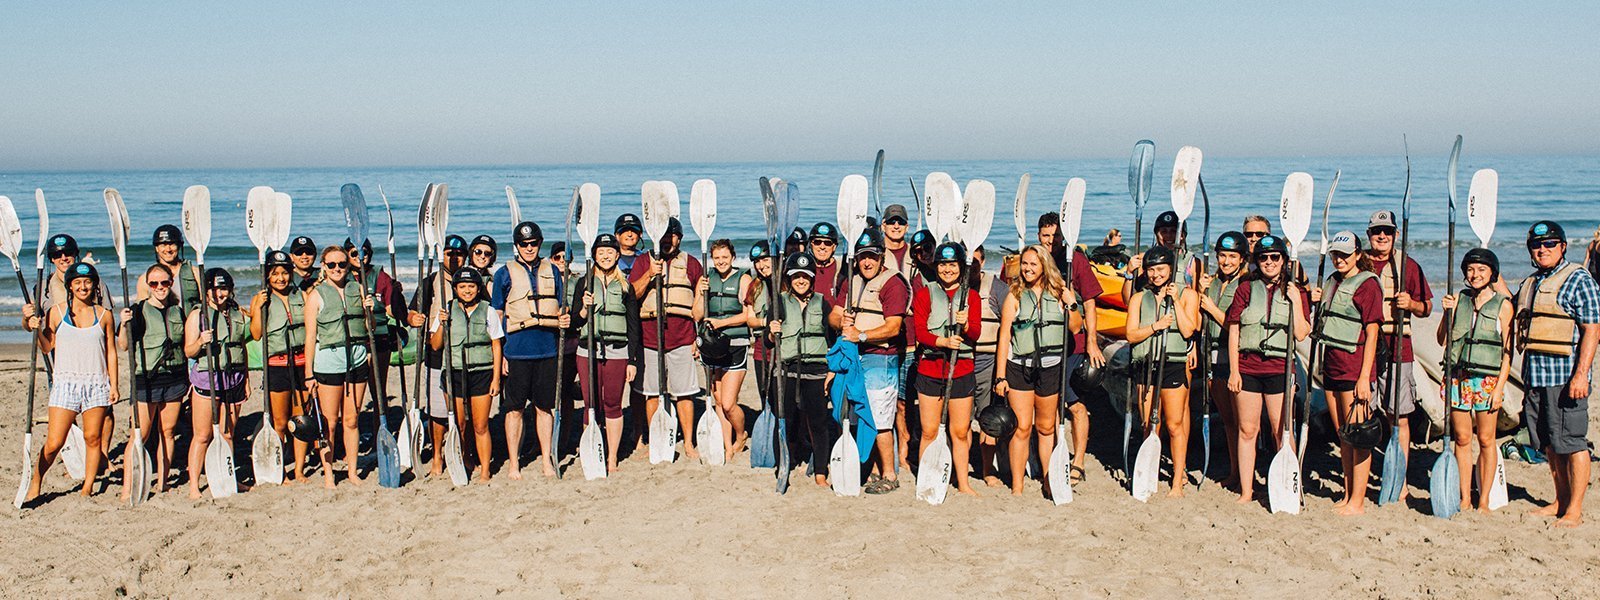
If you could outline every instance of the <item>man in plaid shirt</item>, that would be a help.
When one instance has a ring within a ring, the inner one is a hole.
[[[1540,448],[1549,458],[1557,499],[1534,514],[1557,517],[1554,526],[1573,527],[1582,523],[1582,505],[1590,474],[1587,437],[1590,370],[1600,338],[1600,286],[1586,270],[1564,260],[1568,242],[1560,225],[1552,221],[1539,221],[1530,228],[1526,245],[1537,271],[1524,281],[1517,295],[1517,345],[1524,350],[1523,378],[1527,386],[1524,420],[1535,446]]]

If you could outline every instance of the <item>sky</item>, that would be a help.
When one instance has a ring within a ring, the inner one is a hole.
[[[1600,39],[1590,28],[1600,20],[1600,3],[1588,2],[834,2],[72,2],[0,3],[0,171],[114,169],[800,161],[857,158],[884,147],[907,159],[1122,158],[1140,137],[1203,145],[1215,156],[1340,156],[1396,153],[1402,132],[1420,140],[1467,135],[1479,153],[1592,154],[1600,150]]]

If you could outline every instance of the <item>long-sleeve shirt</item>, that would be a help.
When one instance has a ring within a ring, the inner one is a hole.
[[[917,345],[922,348],[936,349],[939,335],[928,330],[928,316],[932,309],[929,293],[935,293],[931,287],[919,286],[915,293],[912,305],[912,327]],[[967,317],[964,329],[960,333],[967,345],[974,344],[981,335],[982,320],[981,299],[977,291],[968,289],[965,305]],[[937,352],[925,354],[917,363],[918,374],[923,376],[941,378],[945,377],[947,370],[947,349],[939,348]],[[959,377],[973,373],[973,360],[969,357],[957,360],[952,376]],[[955,300],[958,289],[941,290],[936,293],[944,293],[951,303],[954,311],[963,307]]]

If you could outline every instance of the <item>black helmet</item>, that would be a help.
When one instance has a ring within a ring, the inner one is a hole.
[[[798,251],[805,246],[806,240],[806,232],[802,229],[796,226],[786,239],[784,244],[785,254],[792,254]]]
[[[967,261],[967,254],[963,245],[957,242],[946,242],[938,246],[934,254],[934,258],[933,262],[936,264],[950,262],[955,262],[964,266]]]
[[[515,225],[513,239],[514,243],[520,243],[526,241],[536,241],[542,243],[543,239],[542,231],[538,225],[531,221],[524,221]]]
[[[808,254],[804,253],[794,253],[786,256],[784,272],[786,277],[791,275],[800,274],[810,277],[815,277],[816,270],[815,259]]]
[[[171,224],[164,224],[159,226],[154,230],[152,238],[152,245],[169,244],[183,245],[183,237],[179,228]]]
[[[1176,263],[1176,257],[1172,250],[1160,245],[1154,245],[1145,252],[1143,260],[1143,264],[1146,269],[1158,265],[1166,265],[1172,268]]]
[[[281,250],[273,250],[266,253],[265,258],[265,263],[267,267],[283,266],[288,267],[293,265],[289,255]]]
[[[206,269],[205,276],[205,283],[208,289],[222,288],[231,290],[234,289],[234,280],[231,274],[223,268],[217,267]]]
[[[749,259],[753,262],[762,259],[771,257],[770,242],[766,240],[761,240],[753,244],[749,252]]]
[[[1480,264],[1486,266],[1490,269],[1492,274],[1491,281],[1499,276],[1500,270],[1499,260],[1496,254],[1490,250],[1485,248],[1472,248],[1466,252],[1461,261],[1461,269],[1464,275],[1468,266],[1472,264]]]
[[[1287,255],[1286,245],[1283,239],[1273,235],[1269,234],[1264,236],[1258,241],[1251,259],[1259,261],[1265,255],[1272,254]]]
[[[936,245],[933,234],[928,230],[925,229],[916,231],[912,236],[911,241],[912,250],[916,252],[929,252],[933,250]]]
[[[474,237],[469,246],[469,248],[475,246],[486,245],[497,254],[498,250],[497,242],[490,236],[485,234]]]
[[[444,249],[447,251],[458,251],[465,252],[468,247],[466,240],[459,235],[451,234],[445,238]]]
[[[94,266],[85,262],[78,262],[69,267],[64,277],[64,285],[68,287],[77,279],[82,278],[89,278],[94,285],[98,285],[100,281],[98,273]]]
[[[312,416],[303,414],[291,418],[287,424],[287,428],[290,434],[296,439],[302,442],[309,443],[315,442],[319,438],[319,433],[317,429],[316,422]]]
[[[983,433],[992,437],[1003,439],[1009,438],[1016,426],[1016,415],[1006,403],[995,402],[990,404],[980,411],[977,420]]]
[[[371,257],[373,254],[373,246],[370,238],[364,240],[360,252],[360,257]],[[346,238],[343,243],[342,247],[347,254],[351,253],[355,250],[355,246],[353,242],[350,238]]]
[[[1214,251],[1219,253],[1225,251],[1243,254],[1248,253],[1248,244],[1246,239],[1242,233],[1237,231],[1229,231],[1220,236],[1214,246]]]
[[[1104,367],[1095,367],[1086,360],[1079,363],[1078,367],[1070,374],[1069,381],[1070,387],[1081,395],[1086,395],[1100,388],[1104,377]]]
[[[1172,228],[1176,229],[1180,225],[1180,220],[1176,212],[1168,210],[1159,214],[1155,222],[1153,229]]]
[[[620,234],[626,231],[632,231],[635,233],[644,233],[640,219],[637,215],[630,213],[624,213],[616,219],[613,230],[615,234]]]
[[[1566,238],[1563,228],[1559,223],[1551,220],[1542,220],[1535,223],[1530,227],[1527,238],[1529,244],[1536,242],[1547,240],[1557,240],[1565,242]]]
[[[76,241],[71,235],[65,234],[56,234],[50,238],[47,244],[47,253],[49,257],[53,259],[63,255],[79,255],[79,249]]]
[[[681,221],[676,217],[669,217],[666,227],[663,233],[663,237],[667,236],[676,235],[681,238],[683,235],[683,227]]]
[[[836,243],[838,242],[838,233],[837,229],[833,224],[826,222],[819,222],[812,227],[809,234],[809,239],[822,239]]]
[[[482,290],[484,283],[483,273],[479,269],[470,266],[466,266],[456,271],[452,278],[452,284],[470,283],[478,286]]]
[[[614,250],[620,250],[620,245],[615,235],[608,233],[601,233],[595,237],[594,241],[590,250],[591,256],[594,256],[594,251],[602,248],[610,248]]]
[[[873,254],[880,255],[884,252],[885,248],[882,234],[877,228],[869,228],[864,230],[855,243],[854,250],[854,254],[858,256],[865,254]]]
[[[1385,444],[1389,428],[1382,413],[1376,413],[1369,416],[1366,420],[1359,422],[1348,422],[1339,429],[1339,437],[1354,447],[1371,450],[1381,447]]]

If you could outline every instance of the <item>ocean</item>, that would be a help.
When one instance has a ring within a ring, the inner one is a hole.
[[[131,215],[130,278],[154,259],[149,237],[158,224],[179,222],[183,191],[194,183],[209,186],[213,204],[213,230],[206,265],[229,267],[241,283],[258,281],[257,255],[244,230],[244,197],[251,186],[267,185],[294,198],[292,235],[309,235],[323,246],[345,239],[339,196],[340,185],[353,182],[364,188],[373,222],[370,232],[385,267],[384,244],[388,231],[379,192],[380,185],[393,208],[393,233],[402,280],[416,277],[417,209],[427,182],[450,184],[450,231],[468,237],[486,233],[500,241],[502,259],[511,255],[510,223],[504,187],[515,187],[524,217],[539,222],[548,243],[566,238],[565,217],[574,186],[590,181],[600,185],[602,225],[607,227],[619,214],[639,211],[641,182],[659,178],[676,182],[686,214],[692,182],[707,177],[718,184],[718,218],[713,238],[732,238],[742,252],[766,234],[758,177],[777,177],[798,184],[802,224],[833,220],[840,180],[848,174],[872,175],[872,153],[854,161],[702,164],[672,164],[34,172],[0,172],[0,195],[10,196],[22,220],[24,240],[21,264],[31,286],[37,229],[33,189],[42,188],[48,202],[51,232],[68,232],[103,265],[116,265],[101,190],[112,186],[120,191]],[[1343,170],[1329,220],[1330,234],[1344,228],[1363,233],[1368,216],[1379,209],[1400,211],[1405,179],[1404,157],[1398,156],[1275,158],[1206,157],[1202,171],[1210,201],[1210,236],[1239,229],[1246,215],[1264,214],[1274,221],[1284,179],[1292,171],[1306,171],[1315,178],[1315,218],[1301,257],[1314,262],[1323,206],[1335,170]],[[1037,215],[1057,209],[1068,178],[1081,176],[1087,184],[1080,243],[1095,246],[1110,227],[1124,230],[1124,242],[1132,245],[1135,212],[1127,184],[1127,159],[900,161],[889,154],[884,174],[881,204],[902,203],[917,220],[910,179],[920,188],[929,171],[947,171],[964,187],[972,179],[990,180],[997,188],[996,219],[986,245],[1015,247],[1012,203],[1021,174],[1031,173],[1027,220],[1029,241]],[[1457,254],[1478,243],[1466,219],[1465,203],[1473,171],[1494,168],[1500,175],[1499,220],[1491,246],[1500,255],[1508,278],[1530,271],[1521,242],[1532,221],[1549,218],[1561,222],[1574,242],[1570,256],[1577,261],[1600,221],[1600,156],[1481,156],[1469,152],[1460,161],[1457,194]],[[1442,286],[1447,220],[1446,154],[1413,155],[1409,248],[1431,280]],[[1155,216],[1170,206],[1167,182],[1176,146],[1158,147],[1153,190],[1144,212],[1146,244]],[[14,285],[0,285],[0,319],[7,330],[16,330],[20,298]],[[1190,240],[1199,243],[1205,210],[1199,197],[1188,223]],[[686,222],[685,248],[698,251],[698,240]],[[0,334],[0,341],[23,340],[11,331]]]

